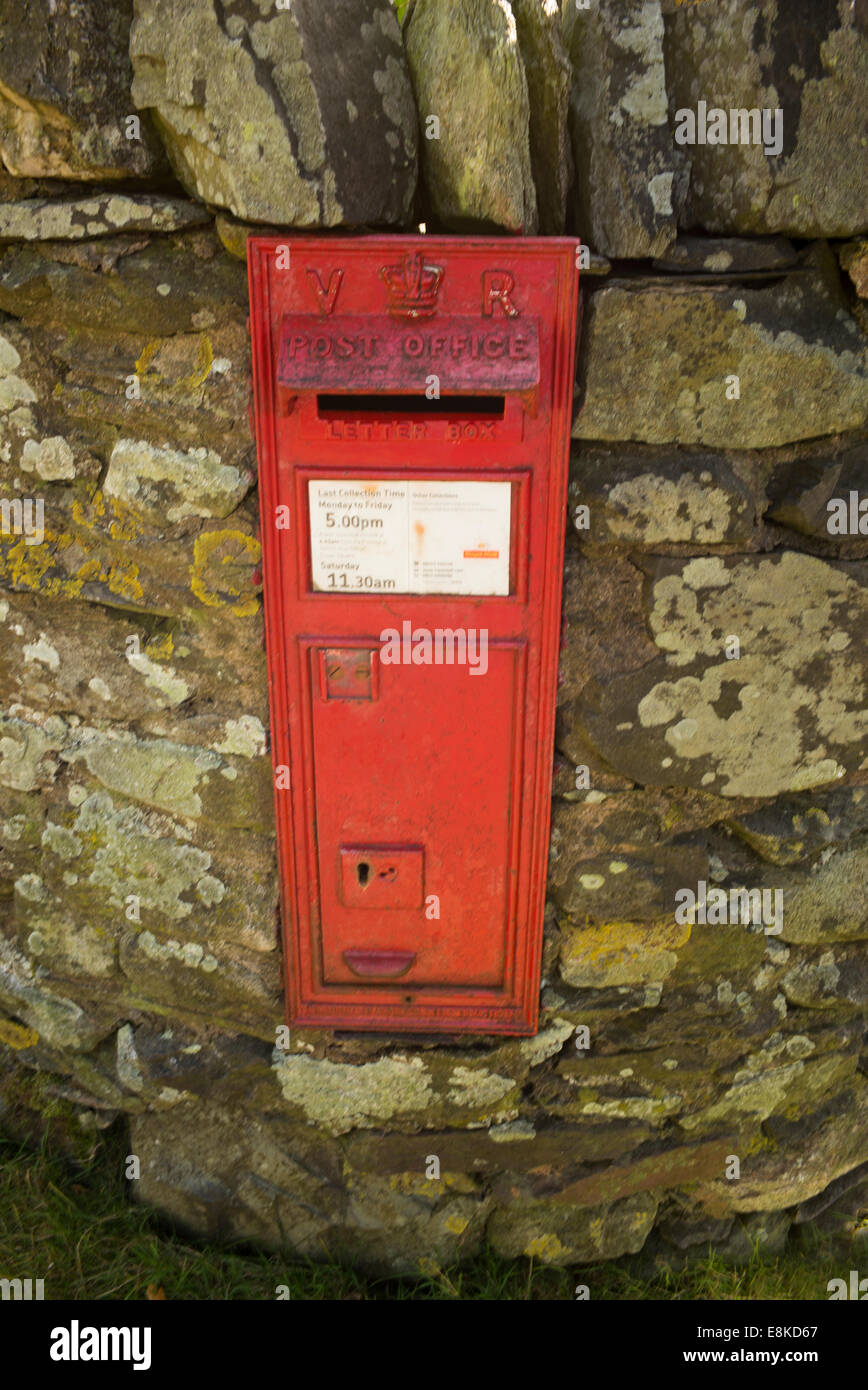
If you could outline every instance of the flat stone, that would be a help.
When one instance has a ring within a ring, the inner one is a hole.
[[[346,1169],[338,1144],[303,1127],[275,1120],[251,1122],[243,1110],[198,1104],[183,1104],[134,1119],[131,1141],[142,1158],[142,1174],[136,1196],[173,1218],[216,1239],[236,1238],[318,1260],[343,1259],[374,1275],[425,1275],[478,1252],[491,1204],[475,1181],[456,1174],[430,1180],[422,1170],[388,1176]]]
[[[788,1003],[802,1009],[836,1009],[843,1003],[849,1003],[861,1010],[868,992],[868,963],[863,942],[852,944],[825,945],[799,954],[782,976],[781,986]]]
[[[68,728],[59,717],[50,715],[41,719],[25,719],[0,713],[0,785],[15,791],[31,791],[51,783],[59,770],[59,764],[54,755],[66,746]]]
[[[785,271],[797,264],[798,256],[792,242],[782,237],[754,238],[726,238],[702,237],[680,234],[663,256],[652,260],[653,269],[675,274],[748,274]]]
[[[580,921],[597,923],[634,921],[647,922],[674,910],[674,886],[702,876],[707,870],[707,859],[700,851],[656,846],[645,853],[627,852],[587,859],[581,840],[563,834],[567,813],[557,818],[558,833],[554,840],[555,850],[549,872],[550,895],[561,911]]]
[[[39,854],[45,811],[43,799],[35,790],[25,791],[4,785],[3,800],[3,811],[0,817],[0,879],[11,883],[31,869],[33,858]]]
[[[400,1129],[430,1127],[443,1123],[445,1109],[449,1121],[488,1123],[500,1118],[514,1118],[517,1092],[512,1079],[483,1067],[469,1068],[459,1064],[444,1071],[442,1089],[423,1057],[386,1056],[359,1066],[315,1061],[305,1056],[275,1055],[275,1073],[285,1100],[298,1113],[328,1133],[341,1134],[355,1128],[379,1128],[386,1122]],[[442,1058],[433,1058],[441,1072],[446,1064]]]
[[[22,949],[60,973],[104,975],[113,971],[121,923],[143,920],[169,937],[178,933],[198,944],[203,954],[225,947],[268,954],[275,951],[276,875],[267,868],[272,845],[268,837],[252,836],[238,849],[238,835],[215,827],[200,827],[194,837],[186,826],[77,784],[77,793],[85,797],[74,809],[54,800],[31,866],[38,868],[39,892],[17,893],[15,921]],[[30,943],[31,932],[39,931],[40,943]],[[85,937],[93,938],[85,953]]]
[[[572,716],[611,767],[644,784],[695,786],[722,796],[769,796],[827,786],[860,768],[864,748],[863,677],[866,597],[862,565],[832,566],[812,557],[786,552],[774,557],[698,558],[679,568],[673,561],[657,561],[647,592],[647,620],[660,654],[644,666],[604,679],[572,705]]]
[[[76,185],[60,180],[48,180],[29,178],[18,178],[8,173],[5,168],[0,167],[0,203],[16,202],[24,199],[35,198],[41,195],[58,197],[64,194],[77,195],[81,189]]]
[[[242,266],[224,252],[214,231],[208,227],[158,238],[118,259],[106,271],[71,262],[51,245],[36,244],[8,247],[0,257],[0,309],[30,325],[62,324],[67,331],[71,328],[127,334],[134,331],[140,343],[158,335],[201,332],[235,322],[243,325],[248,311],[246,275]]]
[[[669,128],[663,46],[664,29],[659,0],[626,0],[614,11],[600,4],[580,9],[570,0],[564,11],[565,31],[574,72],[570,116],[571,136],[576,170],[574,219],[578,234],[600,252],[611,257],[661,256],[676,236],[676,221],[685,192],[686,170],[684,158],[677,154]]]
[[[384,1177],[377,1173],[346,1173],[349,1220],[332,1247],[360,1268],[382,1275],[435,1276],[445,1263],[460,1261],[482,1252],[487,1220],[493,1204],[480,1183],[462,1174],[431,1178],[423,1171]]]
[[[253,473],[223,463],[215,451],[205,447],[184,451],[151,445],[145,440],[120,439],[113,448],[104,482],[105,495],[125,503],[133,513],[146,521],[160,522],[165,517],[171,523],[188,516],[224,517],[233,512],[252,485]]]
[[[83,762],[92,776],[107,790],[173,815],[195,819],[213,820],[217,824],[252,829],[268,828],[272,822],[270,760],[263,756],[255,759],[220,754],[211,749],[177,743],[167,739],[139,739],[130,730],[104,732],[82,728],[73,732],[62,757],[71,764]]]
[[[34,330],[33,337],[50,350],[60,369],[50,400],[52,416],[67,433],[86,436],[107,460],[117,457],[114,480],[122,466],[133,494],[117,497],[117,510],[142,531],[165,533],[191,515],[223,517],[236,510],[249,489],[255,450],[247,412],[251,341],[241,325],[230,322],[201,328],[200,332],[142,336],[81,330],[72,337],[59,329]],[[167,498],[164,510],[149,503],[161,490]],[[180,495],[192,487],[190,497]]]
[[[421,153],[426,195],[438,220],[459,231],[487,222],[514,231],[535,232],[539,224],[530,148],[530,104],[515,15],[508,1],[494,7],[481,0],[416,0],[404,23],[404,38],[421,130]],[[545,122],[541,111],[535,128],[540,139]]]
[[[247,254],[247,243],[250,236],[279,236],[285,234],[285,229],[275,225],[269,226],[240,220],[224,212],[218,212],[215,219],[216,231],[225,250],[231,255],[246,262]]]
[[[249,500],[227,521],[204,521],[196,536],[163,522],[159,529],[141,526],[123,504],[112,502],[77,483],[62,490],[45,510],[41,527],[36,514],[22,520],[27,529],[0,534],[0,582],[10,589],[56,599],[80,599],[109,603],[116,607],[179,617],[186,625],[195,616],[221,616],[230,629],[238,619],[237,641],[244,629],[249,644],[260,640],[250,623],[260,611],[260,583],[255,572],[260,560],[260,544],[254,533],[257,518]]]
[[[294,1131],[257,1121],[240,1123],[237,1112],[202,1103],[186,1104],[168,1110],[134,1117],[131,1128],[131,1146],[141,1159],[141,1179],[136,1185],[136,1198],[217,1240],[232,1232],[241,1239],[259,1241],[273,1247],[281,1245],[281,1227],[299,1254],[320,1255],[323,1236],[338,1222],[342,1195],[338,1182],[341,1170],[338,1146],[298,1126]]]
[[[788,1010],[779,985],[789,960],[783,960],[775,939],[740,927],[735,930],[697,924],[689,929],[689,938],[680,945],[662,943],[678,956],[674,968],[656,984],[645,981],[624,991],[624,998],[634,1000],[634,1007],[606,1015],[594,1013],[597,993],[580,989],[572,1016],[589,1027],[591,1048],[587,1058],[600,1082],[585,1088],[580,1067],[567,1068],[568,1048],[556,1068],[570,1084],[568,1095],[549,1108],[558,1111],[566,1099],[572,1113],[602,1125],[627,1116],[659,1127],[670,1122],[672,1115],[701,1111],[730,1086],[746,1057],[760,1050],[769,1036],[779,1030]],[[633,926],[633,942],[639,944],[643,928]],[[715,1037],[713,1056],[709,1053],[708,1038]],[[618,1056],[626,1054],[625,1061],[616,1067]],[[830,1046],[842,1046],[835,1036]]]
[[[698,1180],[717,1176],[725,1165],[729,1143],[724,1139],[695,1145],[670,1148],[637,1160],[628,1167],[612,1165],[604,1172],[585,1177],[567,1185],[553,1196],[553,1201],[579,1207],[595,1207],[643,1192],[649,1192],[681,1187]]]
[[[193,1018],[220,1019],[226,1029],[241,1029],[272,1038],[279,989],[275,921],[277,890],[272,837],[202,824],[193,835],[189,825],[89,786],[84,769],[78,765],[64,795],[52,796],[36,845],[30,843],[26,863],[14,857],[7,871],[15,876],[12,922],[22,957],[33,971],[62,975],[75,1001],[75,982],[84,991],[85,1016],[90,1019],[89,994],[103,982],[113,998],[135,1000],[136,1006]],[[0,730],[0,777],[22,780],[14,757],[22,721]],[[26,818],[6,827],[28,846]],[[35,748],[30,781],[45,776]],[[264,1090],[270,1078],[265,1066],[259,1076]],[[65,755],[75,764],[75,749],[68,746]],[[230,793],[220,811],[229,811]],[[171,797],[171,777],[165,783]]]
[[[93,1003],[87,1010],[62,993],[45,978],[45,972],[35,971],[26,957],[19,953],[4,937],[0,937],[0,1007],[16,1017],[52,1046],[71,1052],[90,1051],[112,1030],[113,1022],[106,1018],[105,1008]]]
[[[0,203],[0,241],[61,240],[79,240],[131,231],[166,232],[211,221],[208,210],[190,201],[149,196],[112,193],[71,200],[28,199],[16,202]]]
[[[587,266],[582,269],[581,274],[595,276],[605,276],[609,274],[611,270],[611,263],[607,258],[587,248],[584,249],[587,250],[588,262]]]
[[[541,1264],[556,1266],[593,1263],[639,1252],[653,1226],[659,1202],[655,1194],[641,1193],[615,1202],[594,1207],[572,1207],[550,1199],[496,1209],[489,1222],[487,1235],[494,1252],[501,1257],[512,1259],[522,1255],[532,1257]]]
[[[868,829],[868,788],[852,787],[824,793],[799,794],[792,797],[780,797],[771,805],[743,817],[731,817],[727,823],[753,850],[769,863],[784,866],[813,862],[830,851],[846,846],[849,841]]]
[[[78,439],[73,444],[61,429],[51,405],[55,376],[49,354],[15,323],[6,321],[0,333],[0,478],[5,483],[4,492],[12,495],[18,491],[33,502],[34,483],[72,480],[79,469],[86,471],[86,453]],[[34,525],[29,528],[35,537],[39,527]],[[24,527],[23,515],[18,527]]]
[[[212,1105],[251,1103],[258,1097],[264,1080],[270,1083],[269,1066],[271,1046],[250,1037],[219,1034],[209,1039],[206,1034],[178,1026],[160,1026],[159,1021],[150,1021],[135,1027],[126,1023],[118,1032],[116,1040],[116,1063],[118,1078],[125,1087],[149,1102],[177,1103],[179,1097],[206,1099]]]
[[[472,1050],[455,1047],[420,1053],[395,1049],[378,1056],[363,1048],[354,1061],[333,1061],[304,1052],[275,1051],[273,1067],[279,1089],[294,1118],[302,1118],[332,1134],[387,1127],[395,1132],[502,1125],[517,1120],[521,1087],[532,1070],[558,1053],[573,1030],[570,1021],[555,1017],[532,1039],[510,1039],[493,1048]],[[382,1040],[375,1040],[378,1050],[382,1050]]]
[[[17,0],[4,0],[0,7],[0,159],[11,174],[25,177],[85,180],[104,180],[164,176],[169,171],[163,151],[148,118],[137,117],[129,94],[132,77],[129,52],[130,28],[133,18],[133,0],[89,0],[85,6],[74,0],[28,0],[25,24]]]
[[[192,195],[250,221],[306,227],[404,223],[415,193],[417,123],[398,22],[390,0],[362,0],[351,7],[255,6],[228,14],[208,0],[138,0],[129,41],[133,68],[132,99],[138,108],[151,110],[177,176]]]
[[[753,489],[724,456],[709,454],[683,454],[673,449],[631,449],[628,445],[612,448],[587,443],[573,448],[570,467],[569,512],[579,537],[600,544],[617,544],[653,548],[678,544],[696,546],[731,544],[744,549],[757,527],[757,504]]]
[[[801,1225],[807,1222],[813,1222],[842,1198],[854,1198],[859,1199],[866,1194],[866,1179],[868,1179],[868,1163],[863,1163],[852,1169],[831,1183],[821,1194],[800,1205],[794,1216],[794,1225]]]
[[[553,865],[564,858],[605,857],[617,859],[622,851],[651,851],[684,835],[713,825],[736,814],[747,816],[763,803],[746,798],[736,810],[732,801],[709,795],[701,790],[678,788],[648,788],[614,789],[597,796],[583,789],[558,795],[553,808],[551,842],[554,849],[550,857]]]
[[[812,1057],[817,1045],[807,1036],[778,1034],[771,1037],[762,1051],[751,1056],[744,1068],[737,1072],[729,1089],[705,1110],[681,1118],[681,1127],[688,1132],[711,1125],[743,1123],[750,1115],[761,1123],[797,1104],[809,1111],[826,1097],[845,1087],[853,1078],[855,1058],[837,1055]]]
[[[670,1212],[655,1226],[654,1238],[661,1239],[683,1251],[696,1247],[706,1250],[709,1245],[719,1248],[719,1243],[728,1236],[734,1223],[734,1218],[715,1219],[690,1208],[685,1209],[680,1205]]]
[[[572,83],[572,69],[563,44],[560,14],[554,6],[541,5],[538,0],[510,0],[515,20],[528,91],[530,154],[538,207],[538,231],[544,235],[560,235],[564,230],[567,208],[567,198],[574,172],[568,125],[569,100]]]
[[[613,675],[639,669],[658,654],[646,627],[643,573],[621,554],[607,556],[604,563],[594,563],[583,551],[568,545],[565,557],[564,609],[565,637],[560,656],[560,678],[557,747],[576,765],[587,764],[588,746],[574,718],[575,702],[588,685],[595,692],[597,683],[606,681]],[[613,787],[627,790],[632,784],[621,777]],[[596,774],[591,788],[596,789]]]
[[[861,846],[834,855],[814,873],[797,883],[785,894],[782,941],[809,944],[824,944],[853,940],[864,940],[868,935],[868,911],[864,889],[868,860],[868,852]]]
[[[839,250],[839,258],[842,269],[848,274],[860,298],[868,298],[868,240],[862,239],[847,244]]]
[[[712,1214],[782,1210],[808,1202],[826,1190],[830,1184],[862,1163],[868,1140],[868,1088],[863,1077],[851,1076],[849,1083],[839,1086],[835,1093],[808,1100],[791,1078],[791,1112],[772,1116],[763,1123],[764,1143],[758,1143],[748,1165],[743,1163],[739,1182],[728,1181],[723,1177],[712,1183],[698,1183],[693,1196]],[[824,1079],[822,1071],[815,1079],[814,1092]]]
[[[183,744],[168,738],[140,738],[128,728],[90,728],[74,717],[67,722],[58,716],[16,706],[16,716],[0,714],[0,783],[22,791],[51,785],[60,767],[54,755],[78,770],[84,786],[89,774],[102,789],[171,816],[204,821],[221,827],[261,831],[270,830],[273,823],[271,764],[263,748],[251,757],[249,750],[221,752],[210,746]]]
[[[863,427],[868,410],[868,356],[863,335],[841,301],[838,285],[829,278],[829,254],[818,248],[814,267],[767,288],[721,287],[610,280],[590,298],[583,326],[579,376],[584,402],[573,428],[574,437],[596,440],[634,440],[735,449],[764,448]]]
[[[710,108],[783,111],[780,145],[771,142],[768,155],[762,143],[689,144],[679,147],[691,162],[690,189],[679,225],[725,234],[784,233],[795,237],[848,236],[864,231],[868,218],[868,145],[864,140],[863,98],[868,78],[868,47],[864,15],[857,6],[837,0],[750,0],[740,5],[679,5],[673,0],[664,0],[666,65],[670,124],[677,130],[679,110],[697,111],[700,100]],[[847,173],[843,178],[830,178],[830,150],[834,142],[835,167]]]
[[[768,1259],[786,1253],[792,1225],[791,1216],[786,1212],[759,1212],[719,1221],[707,1216],[679,1223],[675,1230],[683,1233],[681,1241],[677,1243],[668,1238],[665,1246],[658,1247],[653,1261],[647,1259],[652,1243],[648,1243],[640,1258],[640,1265],[646,1265],[639,1277],[652,1278],[667,1270],[670,1274],[707,1258],[707,1250],[712,1247],[721,1264],[741,1268],[749,1264],[752,1258]],[[674,1228],[667,1225],[667,1234]]]
[[[619,1051],[612,1055],[600,1055],[598,1038],[589,1052],[569,1055],[557,1061],[554,1074],[560,1083],[567,1082],[568,1091],[557,1096],[554,1102],[545,1095],[546,1083],[542,1082],[542,1104],[552,1113],[564,1115],[605,1132],[611,1123],[645,1125],[648,1140],[659,1139],[659,1130],[674,1116],[711,1098],[716,1089],[716,1079],[696,1061],[684,1055],[689,1049],[666,1038],[656,1050],[645,1052]],[[668,1182],[642,1182],[637,1171],[633,1185],[624,1185],[624,1169],[613,1189],[604,1187],[609,1173],[598,1169],[591,1180],[581,1174],[580,1181],[587,1184],[583,1194],[575,1194],[580,1203],[590,1205],[648,1187],[666,1186]],[[650,1167],[656,1178],[660,1167],[652,1161]],[[595,1189],[592,1183],[601,1178],[603,1185]],[[645,1160],[634,1160],[640,1170]]]
[[[205,944],[182,928],[171,931],[149,928],[143,921],[139,927],[125,926],[118,937],[118,964],[123,980],[121,996],[127,1008],[173,1017],[201,1028],[211,1025],[224,1032],[247,1034],[264,1039],[273,1038],[275,1024],[283,1015],[279,964],[276,951],[269,955],[244,950],[219,939]]]
[[[850,494],[857,493],[856,523],[860,527],[865,513],[859,512],[858,503],[868,497],[868,441],[860,440],[854,443],[832,444],[779,463],[772,469],[766,485],[768,504],[766,515],[769,519],[804,536],[845,547],[868,541],[868,518],[864,522],[864,534],[859,529],[848,538],[829,528],[837,525],[835,498],[844,504],[850,530]]]
[[[673,971],[677,963],[677,951],[690,937],[690,925],[681,926],[672,922],[648,923],[608,921],[603,925],[578,928],[565,932],[559,965],[560,975],[572,987],[597,989],[636,984],[660,983]]]
[[[729,1034],[749,1035],[755,1039],[758,1029],[750,1016],[759,1005],[761,1011],[778,990],[786,962],[776,948],[777,939],[739,923],[731,925],[731,929],[718,925],[706,925],[698,922],[691,925],[690,938],[679,951],[677,968],[669,988],[681,991],[686,1004],[692,996],[699,1018],[707,1008],[719,1016],[729,1014]],[[720,1080],[727,1075],[732,1063],[744,1055],[744,1041],[731,1051],[723,1043],[713,1062],[705,1066]],[[780,1016],[772,1011],[760,1021],[759,1036],[778,1024]],[[675,1008],[670,1026],[673,1035],[684,1023]],[[686,1036],[684,1043],[689,1055],[695,1057],[690,1038]],[[683,886],[691,884],[690,876],[684,873]],[[675,1036],[667,1036],[667,1045],[673,1045]],[[748,881],[755,882],[755,873]],[[693,890],[698,886],[694,878]]]
[[[439,1158],[441,1173],[459,1173],[494,1178],[505,1170],[518,1173],[541,1168],[572,1168],[581,1163],[618,1157],[647,1137],[647,1128],[636,1125],[601,1132],[599,1126],[573,1124],[554,1127],[503,1143],[499,1134],[503,1126],[477,1130],[448,1130],[417,1135],[399,1134],[385,1136],[361,1132],[348,1136],[343,1142],[348,1162],[353,1169],[384,1174],[425,1171],[427,1156],[433,1154]]]

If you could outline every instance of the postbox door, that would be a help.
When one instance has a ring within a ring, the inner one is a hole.
[[[323,984],[394,983],[423,985],[503,987],[513,896],[509,866],[519,784],[525,650],[522,642],[500,642],[486,649],[486,671],[466,665],[382,663],[378,641],[372,642],[341,649],[331,638],[311,647],[312,743]]]

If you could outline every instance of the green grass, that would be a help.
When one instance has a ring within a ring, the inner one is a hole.
[[[795,1249],[769,1262],[756,1257],[746,1268],[732,1268],[710,1253],[681,1273],[642,1278],[636,1257],[568,1271],[543,1267],[529,1260],[502,1260],[488,1252],[461,1269],[433,1270],[426,1278],[376,1280],[337,1264],[316,1264],[240,1247],[199,1244],[172,1231],[126,1197],[121,1173],[125,1144],[122,1126],[116,1126],[93,1161],[75,1170],[44,1147],[39,1153],[0,1139],[0,1277],[44,1278],[46,1299],[145,1299],[150,1285],[171,1300],[274,1300],[278,1285],[288,1285],[292,1300],[573,1300],[576,1284],[588,1284],[592,1300],[703,1299],[707,1300],[788,1299],[826,1300],[826,1282],[841,1273],[842,1261],[819,1247]]]

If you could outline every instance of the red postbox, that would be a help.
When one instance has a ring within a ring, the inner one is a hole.
[[[251,238],[248,244],[266,629],[289,1022],[357,1030],[527,1034],[536,1029],[549,827],[568,457],[578,296],[577,241],[374,235],[356,238]]]

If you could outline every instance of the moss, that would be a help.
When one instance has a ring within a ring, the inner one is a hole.
[[[46,1142],[74,1161],[84,1163],[92,1159],[96,1147],[94,1131],[82,1124],[83,1117],[88,1113],[56,1093],[63,1079],[47,1072],[33,1071],[15,1066],[4,1071],[2,1051],[0,1053],[0,1130],[13,1139],[34,1144]]]

